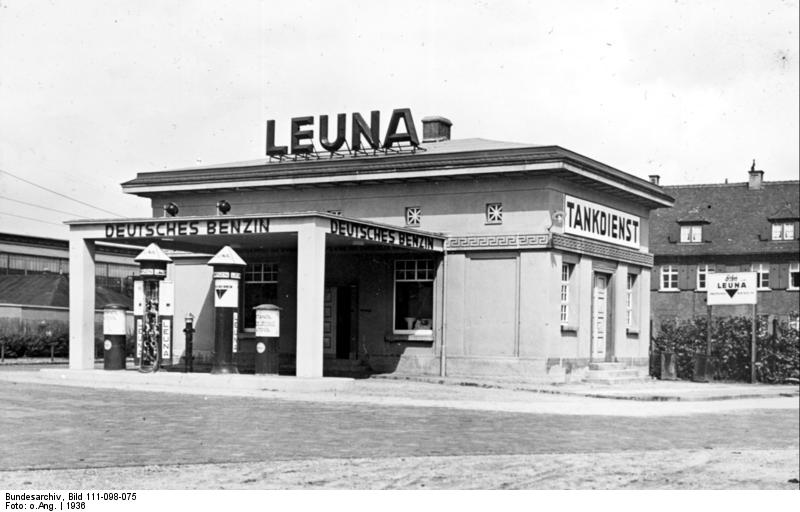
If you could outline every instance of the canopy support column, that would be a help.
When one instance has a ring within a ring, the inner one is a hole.
[[[71,232],[69,242],[69,366],[71,370],[94,369],[94,344],[95,296],[95,244],[93,240],[83,239],[81,232]]]
[[[296,356],[296,377],[322,377],[323,369],[323,337],[325,258],[325,246],[326,230],[314,219],[301,225],[297,232],[297,333]]]

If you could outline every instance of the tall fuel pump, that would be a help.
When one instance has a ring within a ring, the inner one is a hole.
[[[174,284],[165,280],[167,264],[173,261],[160,248],[157,244],[152,243],[141,252],[134,260],[140,264],[140,277],[134,283],[134,315],[136,338],[136,361],[141,372],[154,372],[164,365],[172,363],[172,322],[174,314]]]
[[[213,268],[215,311],[214,356],[211,374],[222,374],[239,373],[233,359],[233,354],[238,353],[239,310],[239,285],[246,262],[229,246],[225,246],[212,258],[206,263]]]

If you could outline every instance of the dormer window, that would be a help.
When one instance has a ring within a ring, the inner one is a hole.
[[[698,243],[702,242],[702,225],[682,225],[680,229],[680,243]]]
[[[793,240],[795,236],[794,223],[792,222],[772,222],[772,235],[771,239],[776,241],[779,240]]]

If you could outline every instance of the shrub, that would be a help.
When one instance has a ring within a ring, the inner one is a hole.
[[[5,357],[9,358],[28,357],[50,357],[50,343],[54,345],[54,356],[61,357],[66,357],[68,353],[69,336],[67,323],[59,321],[48,321],[46,329],[51,332],[49,337],[40,326],[39,322],[16,319],[3,319],[0,323],[0,337],[5,344]]]
[[[750,381],[750,349],[752,333],[752,318],[740,317],[714,318],[712,322],[711,360],[714,378],[719,380]],[[800,377],[800,350],[797,330],[788,328],[786,324],[775,325],[772,334],[768,333],[766,322],[759,322],[757,327],[756,354],[756,375],[759,382],[777,383]],[[669,352],[675,353],[677,377],[684,379],[692,379],[694,369],[694,354],[706,354],[706,317],[697,317],[684,322],[664,321],[654,339],[654,348],[657,354]],[[651,374],[659,376],[658,360],[654,356],[651,366]]]

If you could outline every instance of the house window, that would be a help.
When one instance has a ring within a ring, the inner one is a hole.
[[[782,223],[772,223],[772,240],[793,240],[795,236],[794,229],[794,223]]]
[[[665,265],[661,267],[660,280],[660,291],[678,290],[678,271],[677,266],[669,265]]]
[[[560,301],[560,324],[564,326],[568,325],[569,320],[570,288],[570,283],[574,268],[574,264],[564,263],[562,265],[561,278]]]
[[[699,291],[705,291],[707,288],[707,276],[715,271],[706,264],[700,264],[697,268],[697,282],[696,289]]]
[[[625,302],[626,308],[626,328],[629,330],[635,330],[638,326],[638,303],[639,299],[638,286],[638,276],[635,274],[628,274],[627,277]]]
[[[253,308],[261,304],[270,303],[274,304],[277,300],[278,266],[276,263],[252,263],[247,265],[244,276],[244,286],[242,306],[242,315],[244,319],[243,328],[248,331],[253,331],[255,328],[255,312]]]
[[[487,203],[486,206],[485,217],[486,215],[486,224],[502,224],[503,220],[503,210],[502,203]]]
[[[394,322],[394,332],[400,332],[420,334],[432,334],[434,262],[430,260],[396,260],[395,265]]]
[[[702,225],[687,225],[685,226],[681,226],[680,239],[681,243],[698,243],[702,242]]]
[[[788,285],[787,289],[792,290],[796,290],[800,289],[800,263],[793,263],[789,265],[789,278]]]
[[[753,264],[751,268],[752,271],[756,272],[757,284],[757,288],[760,290],[770,290],[769,274],[770,276],[769,265],[764,263],[759,263],[757,264]]]
[[[800,330],[800,316],[796,313],[794,313],[789,315],[788,327],[795,330]]]
[[[405,221],[407,226],[420,226],[421,222],[421,207],[405,207]]]

